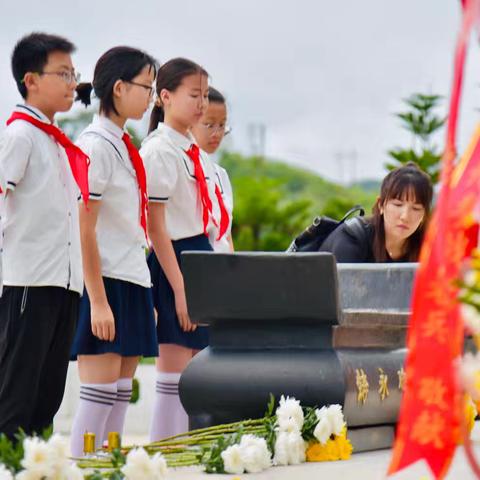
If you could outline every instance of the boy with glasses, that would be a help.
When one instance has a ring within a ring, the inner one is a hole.
[[[0,138],[0,173],[7,186],[5,202],[3,260],[4,291],[0,303],[0,431],[12,439],[20,427],[28,434],[41,432],[50,426],[63,398],[70,348],[77,320],[79,298],[83,288],[83,280],[77,200],[79,192],[86,200],[88,196],[88,157],[53,124],[55,113],[68,111],[72,105],[78,78],[72,65],[71,54],[74,50],[73,44],[61,37],[40,33],[33,33],[21,39],[14,48],[11,61],[13,75],[19,91],[25,102],[17,106]]]

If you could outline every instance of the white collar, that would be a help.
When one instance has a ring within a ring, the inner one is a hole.
[[[52,123],[46,115],[38,109],[26,103],[24,104],[17,104],[15,110],[15,112],[24,113],[45,123],[52,124]]]
[[[187,137],[164,123],[159,123],[159,124],[155,132],[166,135],[175,145],[181,148],[185,151],[189,149],[192,144],[196,142],[192,135],[188,132]]]
[[[95,114],[92,123],[93,125],[97,125],[103,128],[113,135],[121,140],[124,134],[124,130],[122,129],[106,116]]]

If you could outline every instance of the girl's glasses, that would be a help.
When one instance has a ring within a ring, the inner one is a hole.
[[[124,81],[127,83],[144,88],[146,90],[149,92],[149,97],[152,97],[154,93],[155,88],[151,86],[140,83],[139,83],[132,81]]]
[[[231,133],[232,129],[231,126],[223,124],[219,124],[201,123],[202,127],[206,130],[209,136],[213,136],[214,134],[218,132],[224,135],[225,136]]]

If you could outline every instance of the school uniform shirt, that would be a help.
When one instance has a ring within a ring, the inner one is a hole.
[[[3,256],[4,286],[52,286],[61,287],[82,293],[83,289],[83,276],[80,241],[78,207],[77,199],[79,191],[70,169],[68,158],[64,150],[52,137],[28,122],[17,120],[6,127],[0,138],[0,169],[8,190],[5,200],[3,226],[4,233]],[[15,111],[21,112],[45,123],[52,123],[41,111],[28,105],[18,105]]]
[[[214,251],[224,253],[231,253],[231,247],[228,239],[231,235],[233,204],[233,192],[230,180],[227,171],[222,167],[216,163],[213,163],[216,176],[216,182],[220,190],[224,204],[229,216],[229,224],[227,230],[220,240],[217,240],[218,236],[218,231],[215,237],[213,244]],[[215,204],[219,211],[218,203],[217,201]],[[219,219],[219,212],[215,217]]]
[[[146,243],[145,234],[140,224],[140,212],[141,204],[136,174],[125,144],[122,139],[124,131],[106,117],[96,115],[91,123],[80,135],[77,144],[90,158],[89,181],[90,199],[101,201],[96,228],[97,243],[101,260],[102,276],[127,281],[149,288],[151,284],[150,274],[146,261]]]
[[[150,202],[165,203],[165,218],[167,231],[172,241],[196,236],[204,233],[202,210],[194,169],[193,161],[189,157],[186,152],[195,141],[191,135],[185,136],[161,122],[158,127],[145,139],[140,152],[144,160],[147,178],[147,188]],[[215,200],[215,172],[211,163],[206,157],[204,152],[200,151],[200,159],[204,172],[208,188],[209,195],[214,206]],[[207,229],[208,237],[216,227],[210,217]]]
[[[2,296],[3,290],[3,227],[2,222],[3,222],[5,199],[6,187],[3,175],[0,170],[0,186],[1,190],[0,195],[0,297]]]

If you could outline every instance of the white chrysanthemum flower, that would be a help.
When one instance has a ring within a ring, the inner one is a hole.
[[[327,407],[325,406],[320,409],[316,409],[315,413],[318,420],[327,419],[330,425],[330,434],[339,435],[342,431],[345,425],[345,422],[343,414],[341,405],[334,404]]]
[[[280,431],[292,430],[291,425],[292,421],[294,421],[298,428],[298,431],[302,429],[304,421],[304,414],[301,406],[299,401],[292,397],[287,397],[285,398],[282,394],[276,413],[278,425]]]
[[[47,442],[47,446],[49,447],[54,471],[53,479],[60,479],[69,478],[65,476],[71,472],[69,468],[72,464],[69,458],[69,452],[68,445],[64,437],[58,434],[54,434]],[[74,475],[72,472],[70,476]],[[72,477],[73,480],[76,477]]]
[[[251,434],[247,434],[242,437],[239,445],[241,452],[241,456],[246,472],[251,473],[258,473],[270,467],[272,463],[271,460],[271,455],[266,442],[264,438],[257,437]]]
[[[23,443],[24,451],[24,457],[21,463],[22,467],[32,475],[31,479],[35,475],[39,478],[54,476],[55,468],[55,454],[50,446],[45,442],[36,437],[31,438],[26,438]]]
[[[472,301],[471,302],[477,305],[480,305],[480,294],[478,293],[474,293],[468,298]]]
[[[39,474],[31,471],[25,470],[21,470],[15,477],[16,480],[40,480],[44,477],[40,477]]]
[[[480,313],[474,306],[467,304],[461,304],[461,314],[463,318],[465,325],[469,331],[473,334],[480,334]]]
[[[168,470],[167,463],[164,457],[161,453],[156,453],[151,459],[153,468],[157,475],[156,479],[161,480],[165,479],[168,473]]]
[[[474,287],[476,284],[477,275],[476,275],[475,271],[471,270],[468,270],[464,276],[464,282],[466,286],[470,287]]]
[[[460,378],[465,389],[475,401],[480,401],[480,351],[475,354],[468,353],[459,361],[459,370]]]
[[[6,467],[4,464],[0,464],[0,480],[13,480],[13,476],[10,470],[6,468]]]
[[[276,431],[280,433],[280,432],[293,433],[297,433],[301,432],[301,427],[299,427],[298,422],[292,417],[288,417],[290,418],[285,418],[281,420],[277,420],[277,424]]]
[[[291,433],[288,435],[289,457],[289,464],[294,465],[302,463],[306,461],[306,453],[307,445],[300,434]]]
[[[340,435],[345,425],[344,414],[343,416],[342,406],[338,404],[332,404],[327,409],[327,417],[330,423],[331,428],[333,435]]]
[[[220,454],[224,463],[224,468],[226,473],[235,474],[240,474],[244,473],[245,468],[244,468],[242,456],[242,451],[239,445],[231,445]]]
[[[329,420],[326,416],[322,416],[316,426],[313,433],[316,438],[320,444],[325,444],[331,436],[332,432]]]
[[[66,466],[61,472],[61,474],[59,478],[63,480],[83,480],[84,478],[82,470],[76,465],[72,463],[72,464]]]
[[[294,432],[290,433],[280,432],[277,437],[274,449],[275,454],[272,462],[276,465],[296,465],[304,462],[306,458],[306,443],[303,439],[300,433]]]
[[[289,434],[285,432],[281,432],[277,434],[277,435],[274,447],[274,451],[273,464],[276,465],[288,465],[289,463],[288,438],[287,438]]]
[[[146,451],[142,448],[137,448],[130,451],[127,456],[126,463],[121,469],[127,480],[160,480],[164,478],[164,475],[160,472],[155,471],[155,465]]]
[[[65,438],[59,434],[53,434],[50,438],[46,444],[52,449],[52,453],[56,454],[56,457],[60,460],[64,460],[69,458],[69,453],[68,444]]]

